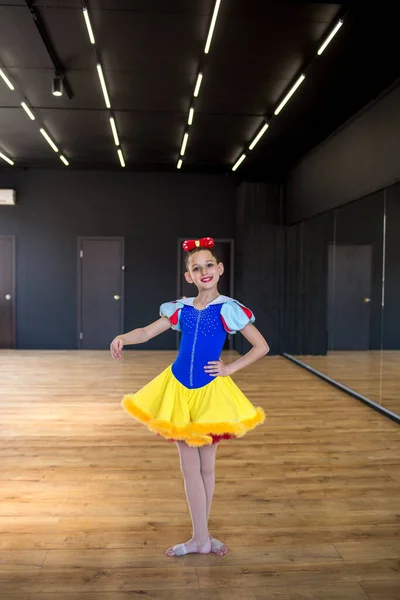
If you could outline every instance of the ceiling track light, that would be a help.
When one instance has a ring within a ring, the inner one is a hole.
[[[12,83],[2,69],[0,67],[0,75],[1,77],[9,88],[9,89],[13,91],[14,89],[14,87]]]
[[[233,166],[232,169],[232,171],[236,171],[236,170],[244,160],[246,158],[246,154],[242,154],[240,157]]]
[[[118,135],[114,118],[112,117],[110,117],[110,122],[113,135],[115,144],[117,146],[121,145],[120,144]]]
[[[198,75],[195,87],[194,93],[194,97],[197,97],[199,93],[200,88],[202,81],[203,76],[201,72]]]
[[[52,94],[55,96],[59,97],[63,95],[63,80],[62,76],[58,73],[56,73],[53,79],[52,88]]]
[[[99,77],[103,93],[106,105],[107,108],[111,108],[111,106],[105,81],[101,64],[99,63],[98,62],[97,67],[98,75]]]
[[[35,120],[35,116],[34,115],[30,109],[25,102],[21,102],[21,105],[24,110],[31,120]]]
[[[69,163],[67,159],[62,155],[59,156],[59,157],[62,162],[63,162],[65,166],[69,166]]]
[[[182,161],[183,163],[182,159],[179,159],[177,163],[177,169],[181,169],[182,165]]]
[[[332,31],[326,39],[316,53],[320,56],[323,52],[327,46],[343,24],[343,20],[341,19],[340,19]]]
[[[122,151],[120,148],[117,150],[121,166],[121,167],[125,167],[125,163],[124,158],[122,152]]]
[[[194,109],[192,106],[189,111],[188,120],[188,125],[191,125],[193,122],[194,113]]]
[[[182,157],[185,153],[186,148],[189,135],[188,132],[185,132],[183,139],[181,149],[180,154]]]
[[[278,115],[282,109],[297,89],[304,80],[306,75],[302,74],[287,94],[274,112],[275,115]]]
[[[265,123],[261,130],[260,131],[254,139],[249,146],[249,150],[252,150],[261,138],[267,129],[268,129],[269,125],[268,123]]]
[[[94,46],[95,44],[95,40],[93,32],[91,25],[90,18],[88,13],[88,9],[85,5],[83,8],[83,13],[88,33],[90,41]]]
[[[220,5],[221,1],[222,0],[216,0],[214,7],[213,15],[212,18],[208,34],[204,51],[205,54],[208,54],[212,38],[215,25]]]
[[[1,158],[6,162],[12,166],[14,165],[14,161],[13,161],[8,157],[1,152],[0,153],[0,158]]]
[[[42,128],[41,127],[40,131],[43,136],[55,152],[58,152],[58,148],[57,147],[45,130]]]

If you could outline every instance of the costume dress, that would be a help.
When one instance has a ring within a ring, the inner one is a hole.
[[[234,299],[221,295],[201,310],[194,308],[194,298],[186,298],[162,304],[160,308],[160,315],[168,318],[173,329],[182,332],[180,347],[176,360],[156,377],[136,393],[126,395],[122,401],[123,408],[133,417],[146,425],[149,430],[160,435],[170,441],[183,440],[190,446],[198,447],[215,443],[222,439],[241,438],[250,430],[264,422],[266,417],[262,408],[253,405],[229,376],[219,376],[213,377],[203,370],[208,361],[219,361],[227,333],[235,333],[256,320],[252,311]]]

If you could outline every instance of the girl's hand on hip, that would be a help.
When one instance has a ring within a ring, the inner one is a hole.
[[[110,346],[110,348],[111,354],[113,359],[117,359],[121,358],[121,352],[124,345],[124,341],[122,337],[117,336],[112,342]]]
[[[229,365],[225,365],[221,359],[217,361],[209,361],[204,368],[205,372],[207,372],[210,376],[214,377],[219,376],[229,376],[230,374]]]

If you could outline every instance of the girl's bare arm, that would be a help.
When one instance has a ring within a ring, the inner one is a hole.
[[[115,337],[110,346],[111,354],[113,358],[121,358],[121,350],[126,345],[132,345],[144,343],[166,331],[171,328],[171,323],[167,318],[163,317],[143,328],[138,328]]]

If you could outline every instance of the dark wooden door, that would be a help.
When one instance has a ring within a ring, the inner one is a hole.
[[[78,256],[79,264],[78,274],[79,278],[78,293],[78,347],[84,349],[108,349],[113,338],[123,332],[124,280],[124,238],[79,238]]]
[[[328,350],[367,350],[369,346],[370,332],[371,304],[372,300],[371,294],[372,247],[368,245],[338,245],[330,247],[329,254],[328,317]]]
[[[12,236],[0,236],[0,348],[7,349],[15,347],[15,238]]]

